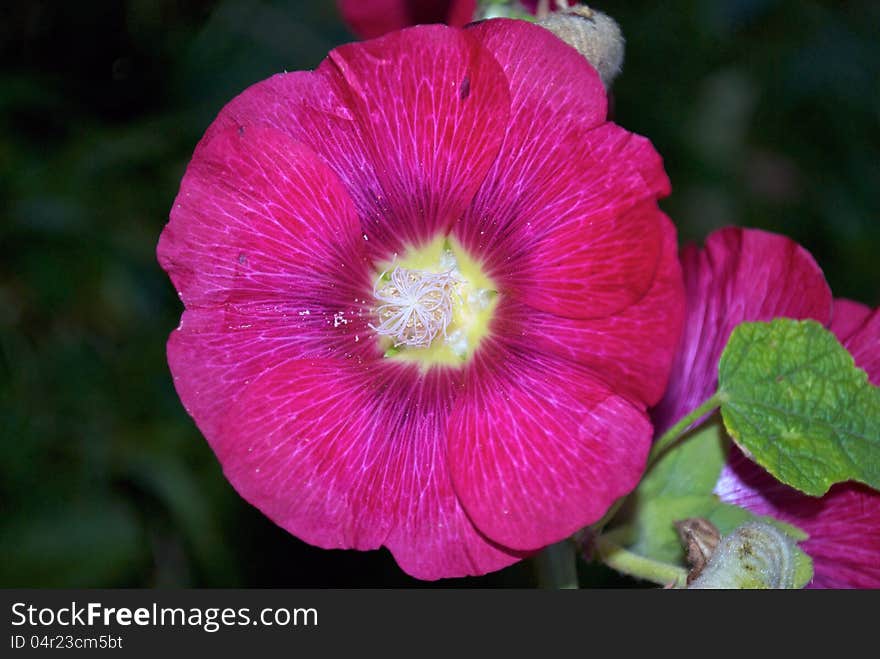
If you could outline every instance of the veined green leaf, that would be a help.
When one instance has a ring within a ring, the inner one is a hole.
[[[836,482],[855,480],[876,488],[880,487],[880,389],[870,383],[865,372],[855,366],[853,358],[831,333],[816,322],[777,319],[769,323],[743,323],[734,330],[719,363],[719,389],[722,399],[721,413],[728,432],[745,453],[779,480],[810,495],[821,496]]]

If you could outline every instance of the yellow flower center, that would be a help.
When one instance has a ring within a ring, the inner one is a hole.
[[[422,248],[409,250],[403,257],[384,264],[374,286],[374,322],[370,326],[378,336],[387,358],[418,362],[424,370],[433,365],[462,366],[473,354],[482,339],[488,334],[490,321],[497,301],[496,286],[482,272],[480,266],[451,238],[439,237]]]

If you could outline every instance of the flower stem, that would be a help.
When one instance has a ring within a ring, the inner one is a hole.
[[[602,532],[605,527],[616,515],[628,498],[626,495],[617,499],[609,508],[601,519],[597,522],[588,527],[593,533],[598,534]]]
[[[647,462],[647,468],[651,467],[659,458],[666,451],[685,435],[686,431],[699,419],[721,405],[724,401],[724,394],[717,390],[713,395],[676,423],[657,440],[651,450]]]
[[[594,547],[598,556],[602,562],[619,572],[627,575],[649,581],[659,585],[670,586],[677,588],[685,586],[687,578],[687,571],[683,568],[647,558],[626,550],[615,542],[613,537],[606,535],[595,538]]]
[[[538,581],[541,587],[547,589],[578,589],[577,562],[576,544],[568,538],[555,544],[549,546],[534,557],[538,573]]]

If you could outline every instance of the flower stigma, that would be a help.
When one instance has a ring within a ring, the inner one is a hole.
[[[377,322],[369,325],[376,333],[387,358],[419,362],[423,368],[439,364],[460,366],[471,356],[482,338],[487,334],[497,295],[493,284],[482,272],[480,266],[449,238],[438,238],[420,249],[412,250],[402,258],[386,265],[376,279],[373,289],[375,303],[374,312]]]
[[[371,326],[379,335],[392,337],[395,348],[401,346],[427,348],[441,332],[447,338],[447,328],[452,321],[453,309],[453,297],[457,295],[455,273],[451,271],[438,273],[395,267],[386,281],[386,272],[379,278],[374,286],[374,299],[384,303],[376,310],[381,322],[379,326]]]

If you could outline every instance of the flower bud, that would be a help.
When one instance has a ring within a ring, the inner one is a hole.
[[[579,51],[598,72],[605,88],[609,89],[614,80],[621,71],[624,58],[624,47],[625,41],[619,26],[614,19],[603,13],[582,5],[546,15],[548,16],[536,22]]]
[[[689,585],[689,589],[781,589],[794,588],[796,570],[795,541],[776,527],[764,522],[749,522],[738,527],[730,534],[723,537],[700,576]]]

